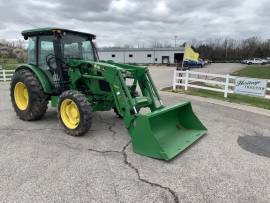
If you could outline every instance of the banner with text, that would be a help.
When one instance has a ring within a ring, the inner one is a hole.
[[[247,95],[254,96],[264,97],[266,93],[267,85],[267,80],[253,78],[249,78],[240,77],[236,78],[235,83],[234,92],[238,94],[243,94]]]

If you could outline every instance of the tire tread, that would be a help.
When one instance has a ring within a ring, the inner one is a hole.
[[[29,121],[39,120],[43,117],[47,110],[48,106],[48,96],[44,92],[41,84],[33,72],[29,70],[25,69],[20,69],[15,72],[12,78],[10,85],[10,93],[12,104],[17,116],[22,120]],[[17,82],[22,82],[27,86],[29,94],[29,105],[27,109],[23,111],[19,110],[15,102],[14,95],[14,89]]]
[[[91,128],[92,124],[92,112],[91,107],[85,96],[86,95],[84,95],[78,91],[74,90],[67,90],[60,95],[58,105],[58,118],[61,124],[64,128],[67,133],[68,134],[74,136],[81,136],[84,134]],[[80,118],[80,123],[76,129],[68,129],[63,123],[61,118],[60,111],[61,102],[65,100],[66,99],[70,99],[74,101],[78,107],[80,112],[81,117]]]

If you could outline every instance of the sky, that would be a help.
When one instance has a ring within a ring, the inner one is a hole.
[[[270,39],[270,0],[161,0],[42,0],[0,0],[0,39],[22,39],[20,34],[22,30],[31,28],[44,27],[56,27],[72,29],[92,33],[97,35],[97,43],[99,47],[108,46],[122,46],[127,45],[145,47],[150,46],[156,41],[174,45],[176,40],[177,44],[193,40],[206,40],[210,38],[221,38],[226,37],[239,39],[256,36],[266,39]]]

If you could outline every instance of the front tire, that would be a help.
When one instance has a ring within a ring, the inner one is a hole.
[[[70,90],[63,92],[60,96],[58,104],[58,117],[61,124],[64,128],[67,133],[68,134],[74,136],[80,136],[84,134],[91,128],[92,122],[92,114],[91,107],[89,103],[84,95],[78,91]]]
[[[41,85],[34,73],[26,69],[22,69],[15,72],[12,78],[10,85],[10,94],[13,107],[18,117],[22,120],[29,121],[38,120],[42,118],[46,112],[48,103],[48,95],[45,94]]]

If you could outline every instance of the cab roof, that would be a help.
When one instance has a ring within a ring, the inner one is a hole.
[[[88,33],[81,32],[67,29],[57,28],[53,28],[49,27],[51,28],[44,28],[30,29],[22,31],[22,35],[26,38],[33,36],[44,35],[53,35],[55,33],[65,33],[63,32],[70,33],[79,35],[83,35],[92,38],[90,39],[95,39],[96,37],[95,35]]]

